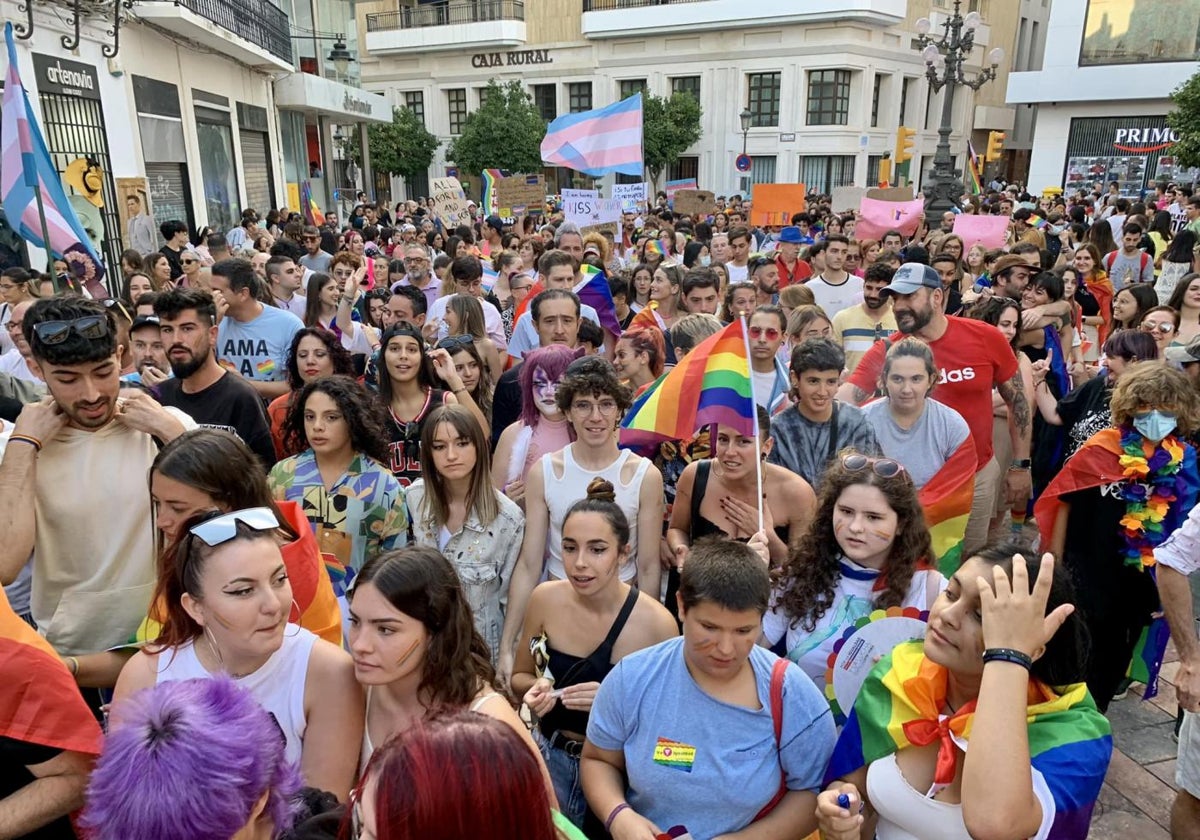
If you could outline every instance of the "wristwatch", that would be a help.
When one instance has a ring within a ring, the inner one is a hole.
[[[1027,459],[1015,459],[1011,461],[1009,468],[1011,470],[1031,470],[1031,459],[1025,458]]]

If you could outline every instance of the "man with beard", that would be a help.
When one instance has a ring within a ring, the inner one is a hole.
[[[853,372],[862,358],[873,344],[890,336],[898,330],[890,302],[881,292],[891,281],[895,271],[890,266],[876,262],[868,268],[863,280],[863,299],[861,303],[838,312],[832,319],[832,338],[842,346],[846,357],[846,370]]]
[[[170,366],[162,340],[158,316],[136,316],[129,330],[132,358],[136,373],[122,378],[127,381],[136,376],[135,380],[156,394],[159,386],[171,376]]]
[[[888,345],[909,334],[928,342],[940,375],[932,397],[956,410],[966,420],[974,439],[978,461],[974,500],[963,544],[964,558],[983,546],[1001,482],[1002,467],[994,459],[992,391],[995,387],[1007,406],[1014,461],[1004,466],[1003,491],[1011,510],[1023,509],[1031,494],[1030,456],[1032,416],[1014,354],[1005,336],[995,327],[984,322],[943,314],[944,289],[940,275],[930,266],[915,263],[903,264],[880,294],[891,297],[898,331],[885,342],[878,342],[864,355],[851,377],[838,390],[838,399],[860,406],[875,393]]]
[[[779,273],[776,261],[768,256],[757,256],[750,259],[747,266],[749,277],[754,286],[756,293],[756,305],[761,306],[774,304],[778,302],[780,284]]]
[[[428,310],[439,297],[440,287],[440,282],[437,276],[431,270],[430,251],[423,246],[414,243],[404,247],[403,260],[406,272],[405,276],[392,287],[412,286],[422,291],[426,298]]]
[[[222,429],[236,434],[258,455],[266,469],[275,462],[275,453],[268,420],[262,401],[253,387],[239,377],[232,375],[217,363],[213,350],[218,334],[215,303],[211,294],[204,290],[185,288],[162,292],[155,300],[155,311],[160,323],[160,332],[174,378],[159,385],[161,404],[176,408],[191,416],[199,426]]]
[[[120,396],[120,356],[116,319],[101,303],[76,297],[38,300],[24,316],[22,328],[36,368],[51,396],[25,406],[8,441],[0,471],[0,583],[11,583],[34,551],[31,613],[39,630],[61,656],[80,658],[69,666],[81,685],[113,686],[120,666],[104,674],[90,674],[83,665],[84,655],[122,645],[132,637],[147,612],[155,582],[154,543],[146,476],[160,446],[195,425],[184,415],[162,406],[145,392]]]

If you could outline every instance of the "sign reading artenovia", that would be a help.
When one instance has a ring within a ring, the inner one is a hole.
[[[88,65],[51,56],[34,53],[32,57],[39,91],[43,93],[55,93],[97,100],[101,99],[95,68]]]

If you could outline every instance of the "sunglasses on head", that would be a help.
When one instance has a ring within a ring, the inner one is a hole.
[[[464,334],[464,335],[452,336],[439,340],[435,349],[453,350],[474,345],[474,337]]]
[[[106,337],[109,333],[109,329],[106,317],[102,315],[89,315],[70,320],[54,320],[41,322],[33,326],[33,330],[38,339],[45,345],[55,345],[63,343],[72,331],[85,339],[98,339]]]
[[[214,512],[212,517],[192,527],[189,531],[190,535],[202,541],[210,547],[216,547],[235,538],[237,534],[237,527],[239,523],[257,531],[277,530],[281,526],[274,512],[268,507],[255,507],[223,514]]]
[[[885,458],[874,458],[858,453],[849,453],[842,456],[841,461],[843,468],[850,472],[860,472],[870,468],[875,475],[886,479],[894,477],[905,471],[903,465],[893,459]]]

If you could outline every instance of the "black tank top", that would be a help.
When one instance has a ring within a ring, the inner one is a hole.
[[[698,462],[697,471],[691,497],[691,521],[689,537],[693,543],[697,540],[707,536],[715,535],[733,539],[740,542],[748,542],[750,537],[734,538],[700,513],[700,506],[706,490],[710,475],[712,462],[710,458]],[[785,545],[789,545],[789,530],[787,526],[776,525],[774,531]]]

